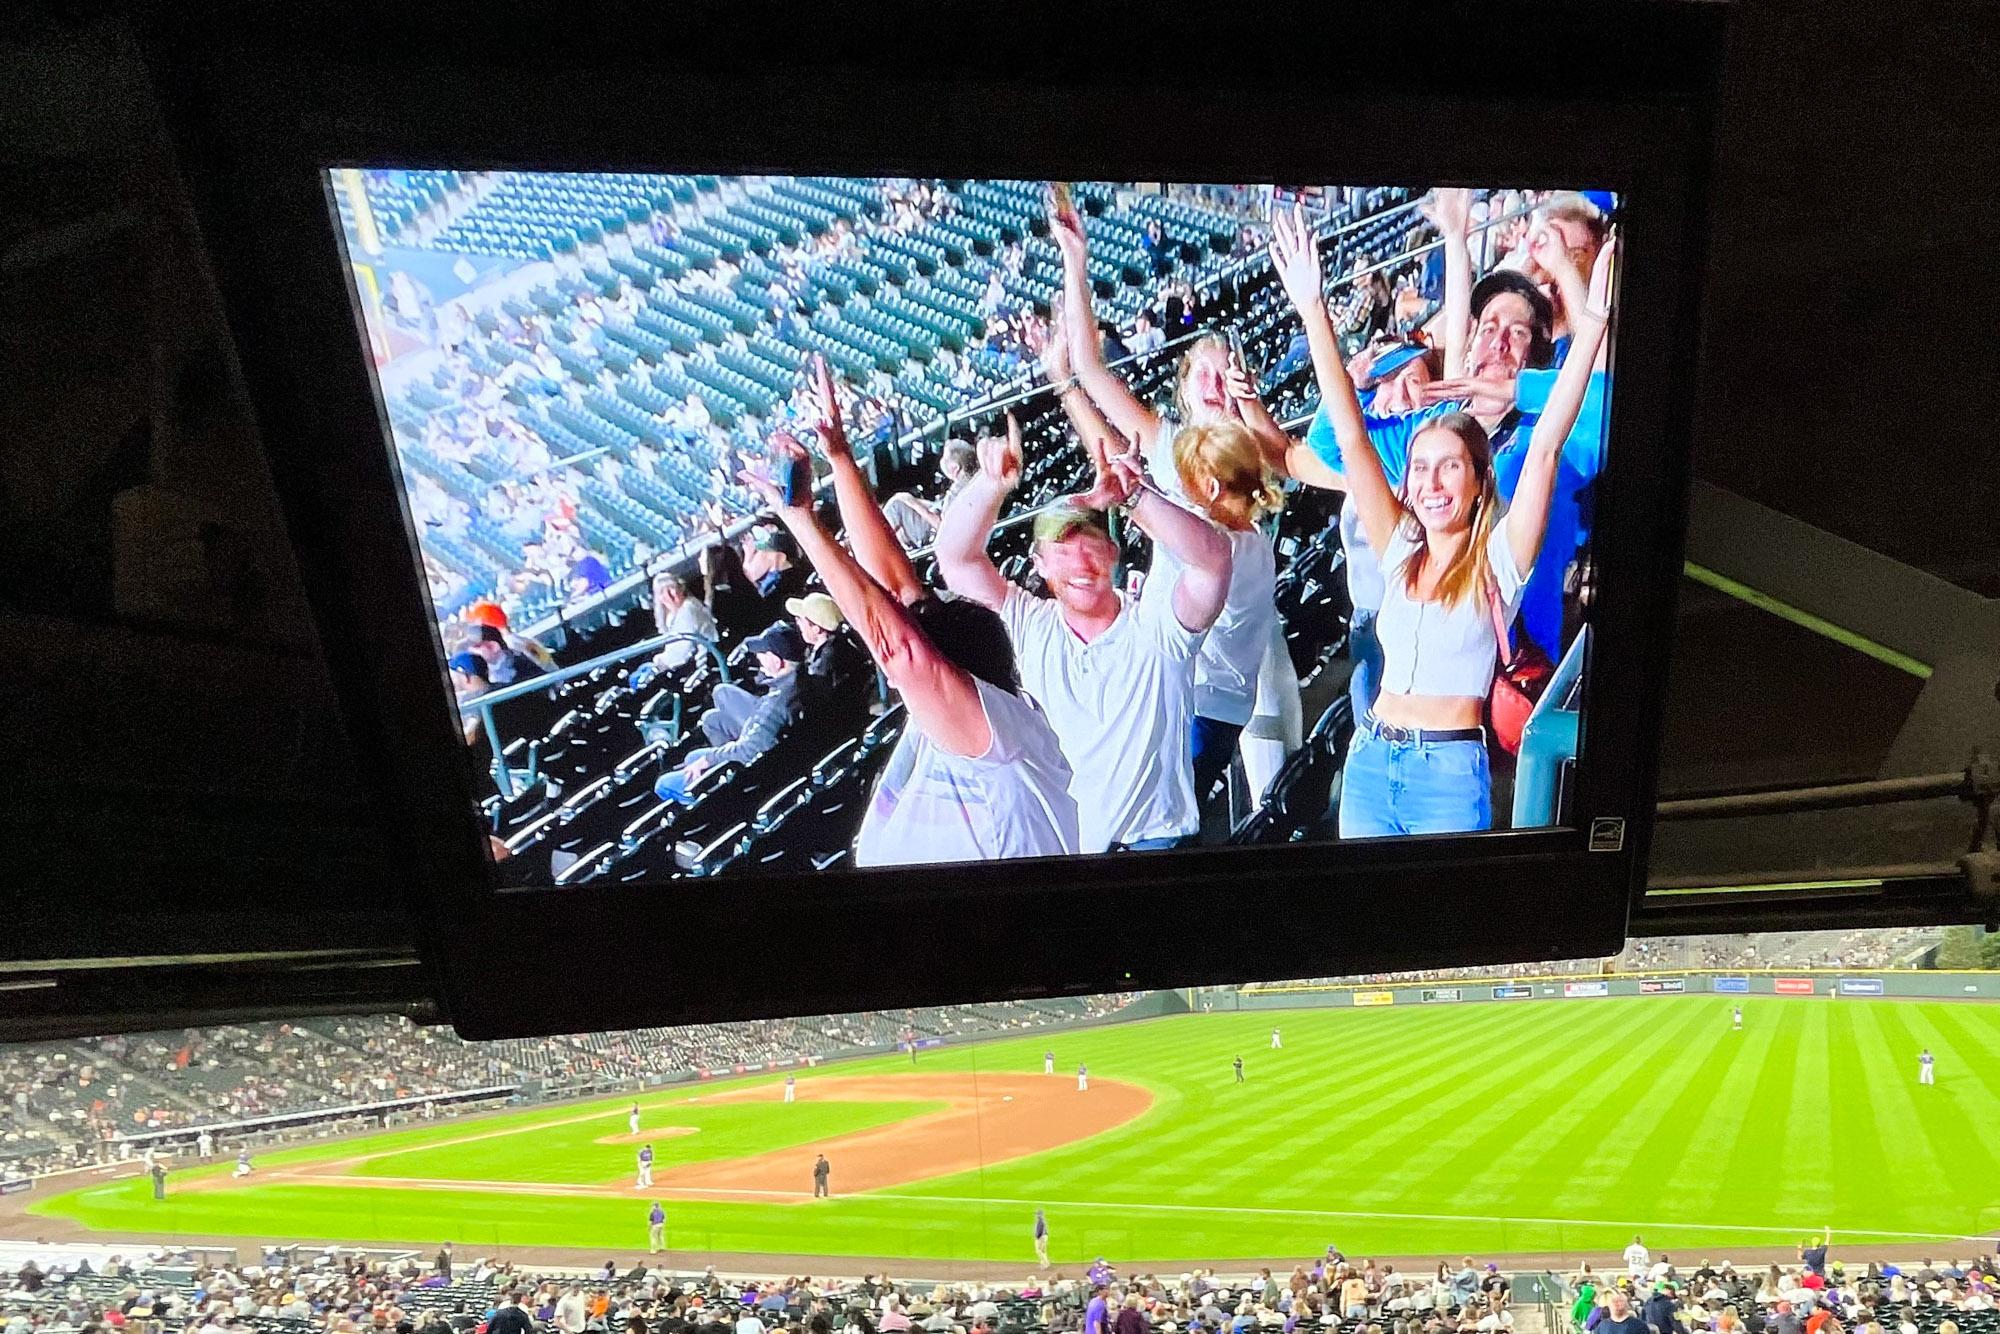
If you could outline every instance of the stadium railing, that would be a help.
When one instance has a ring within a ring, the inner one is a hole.
[[[525,786],[540,780],[532,753],[528,769],[519,780],[507,758],[494,710],[498,705],[542,692],[594,672],[643,656],[649,657],[671,642],[689,642],[697,644],[713,658],[722,683],[730,681],[729,665],[716,644],[700,636],[674,634],[652,637],[565,668],[483,694],[467,704],[476,710],[494,758],[493,775],[504,798],[511,799]]]
[[[1516,771],[1512,823],[1514,828],[1533,828],[1554,824],[1563,765],[1575,759],[1579,742],[1580,714],[1578,692],[1591,629],[1587,624],[1565,653],[1523,729]]]

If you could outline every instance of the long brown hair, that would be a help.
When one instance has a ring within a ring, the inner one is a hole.
[[[1441,429],[1455,436],[1467,451],[1480,484],[1471,512],[1471,531],[1467,543],[1438,578],[1433,599],[1451,609],[1469,597],[1483,599],[1492,579],[1486,547],[1502,510],[1492,463],[1490,439],[1484,427],[1467,412],[1450,412],[1427,423],[1418,435]],[[1406,463],[1404,484],[1397,497],[1403,511],[1400,526],[1403,534],[1419,547],[1402,565],[1406,592],[1416,600],[1429,549],[1426,531],[1407,500],[1408,467]]]

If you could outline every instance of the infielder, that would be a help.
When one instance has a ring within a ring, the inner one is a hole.
[[[1052,1075],[1054,1071],[1055,1059],[1052,1049],[1044,1052],[1044,1071],[1045,1075]]]
[[[795,1101],[796,1080],[795,1076],[788,1074],[784,1082],[783,1095],[783,1102],[789,1104]]]
[[[1043,1208],[1036,1208],[1033,1226],[1033,1241],[1039,1264],[1045,1268],[1049,1265],[1048,1244],[1049,1229]]]
[[[1077,1073],[1077,1085],[1078,1091],[1088,1091],[1088,1076],[1087,1065],[1080,1064]]]
[[[649,1236],[649,1253],[658,1253],[664,1250],[666,1214],[660,1201],[654,1201],[648,1214]]]
[[[637,1187],[641,1189],[651,1188],[653,1181],[654,1152],[651,1145],[647,1144],[641,1147],[637,1155]]]

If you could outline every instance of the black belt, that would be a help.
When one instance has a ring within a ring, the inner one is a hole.
[[[1471,741],[1484,743],[1487,737],[1484,727],[1449,729],[1426,729],[1402,727],[1382,722],[1371,711],[1362,719],[1362,726],[1375,735],[1387,741],[1403,744],[1420,744]]]

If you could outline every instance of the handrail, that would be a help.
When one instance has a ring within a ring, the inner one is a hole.
[[[1572,691],[1581,676],[1592,628],[1586,624],[1563,656],[1523,728],[1519,749],[1513,805],[1512,828],[1517,829],[1545,827],[1554,824],[1562,761],[1576,757],[1580,736],[1580,712],[1560,702]]]
[[[543,674],[481,695],[466,703],[476,708],[494,758],[494,776],[503,798],[512,799],[518,792],[511,766],[507,763],[493,710],[496,706],[552,688],[602,668],[643,655],[650,655],[669,643],[690,642],[705,648],[716,664],[723,684],[730,680],[729,664],[716,644],[703,636],[686,633],[675,633],[652,637],[557,671]]]

